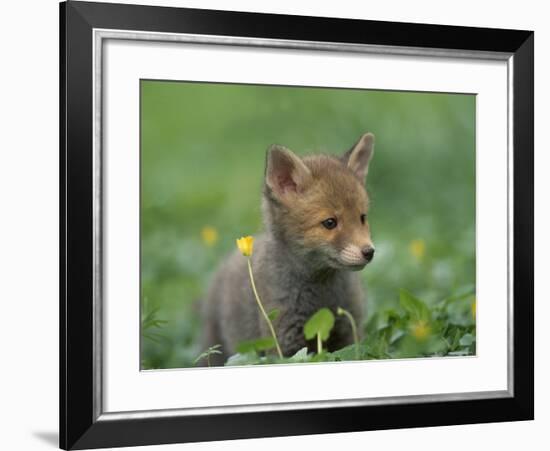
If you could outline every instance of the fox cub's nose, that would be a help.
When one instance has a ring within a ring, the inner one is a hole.
[[[365,246],[367,247],[362,248],[361,252],[366,261],[369,262],[372,260],[375,252],[375,248],[371,246]]]

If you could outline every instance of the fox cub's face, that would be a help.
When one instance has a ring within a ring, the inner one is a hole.
[[[371,239],[368,221],[368,197],[364,185],[369,163],[373,153],[374,136],[368,133],[363,135],[357,144],[340,158],[324,155],[315,155],[301,158],[286,148],[279,146],[273,146],[269,149],[267,157],[264,197],[264,213],[267,227],[278,237],[286,242],[293,251],[309,259],[312,265],[331,268],[357,270],[361,269],[374,257],[374,247]]]

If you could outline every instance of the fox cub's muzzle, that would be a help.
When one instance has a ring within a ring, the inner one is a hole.
[[[372,260],[374,256],[375,250],[374,246],[366,246],[361,249],[361,252],[366,262],[368,263]]]

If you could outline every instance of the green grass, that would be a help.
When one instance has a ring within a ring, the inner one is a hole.
[[[260,352],[274,348],[272,346],[256,349],[252,345],[242,350],[238,348],[238,353],[229,358],[226,365],[266,364],[277,363],[333,362],[340,361],[379,359],[391,359],[425,357],[464,356],[475,354],[476,345],[475,328],[475,305],[465,301],[474,294],[470,290],[456,296],[445,299],[431,307],[403,289],[400,294],[400,308],[382,310],[371,316],[365,326],[365,339],[334,352],[307,352],[307,348],[303,348],[292,357],[280,359],[273,354]],[[307,339],[313,336],[307,336],[307,327],[311,322],[305,325]],[[329,332],[322,341],[328,340]],[[316,319],[315,314],[311,320]]]
[[[186,83],[144,81],[141,85],[141,248],[142,368],[171,368],[192,366],[203,350],[196,341],[201,325],[197,306],[219,261],[235,246],[235,238],[261,231],[260,201],[266,148],[273,143],[284,144],[300,155],[319,150],[337,154],[349,148],[361,134],[369,130],[376,135],[375,153],[366,183],[371,199],[370,224],[377,251],[374,261],[361,273],[368,295],[366,324],[357,325],[365,332],[360,358],[390,358],[475,353],[475,320],[471,310],[475,297],[475,96],[466,95]],[[421,303],[430,315],[422,330],[403,298],[405,292]],[[331,360],[354,357],[356,348],[322,357]],[[255,360],[270,361],[254,350]],[[313,354],[300,359],[321,359]]]

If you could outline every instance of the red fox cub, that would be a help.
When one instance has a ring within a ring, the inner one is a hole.
[[[305,322],[320,308],[327,307],[335,312],[339,306],[351,312],[357,323],[361,322],[364,298],[357,272],[373,259],[375,249],[371,240],[367,216],[369,201],[364,185],[369,163],[373,154],[374,136],[368,132],[348,151],[340,157],[324,155],[312,155],[301,158],[282,146],[272,145],[267,154],[262,206],[265,232],[256,238],[252,262],[257,289],[266,310],[278,309],[280,313],[273,323],[283,354],[289,357],[305,346],[311,351],[315,350],[315,343],[306,341],[303,330]],[[270,336],[269,329],[258,308],[250,282],[246,259],[236,251],[222,265],[214,277],[203,306],[203,348],[220,343],[223,353],[212,358],[212,365],[222,365],[228,357],[236,352],[236,347],[240,342]],[[346,319],[338,316],[326,346],[329,352],[353,343],[352,331]]]

